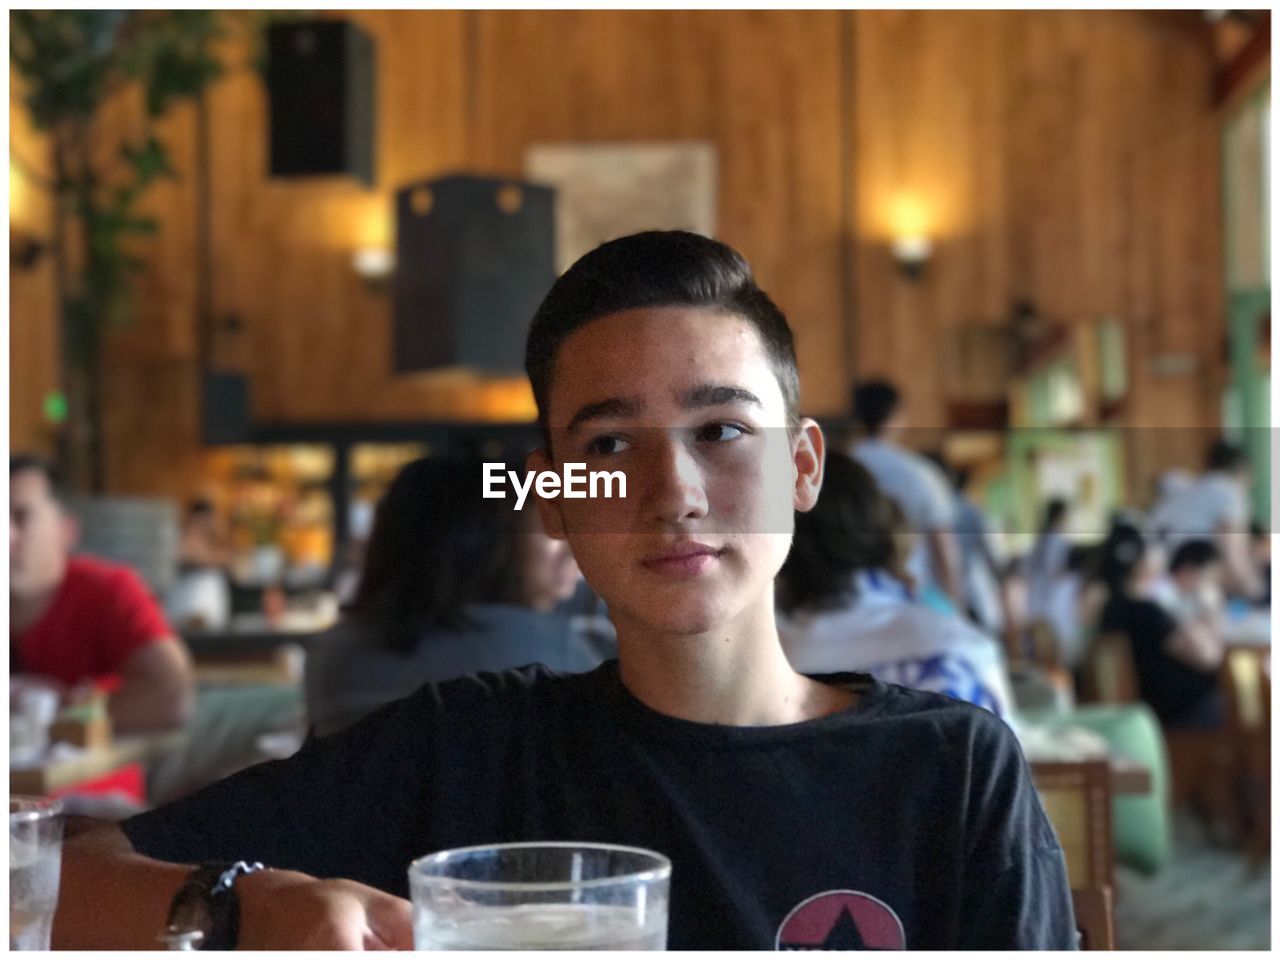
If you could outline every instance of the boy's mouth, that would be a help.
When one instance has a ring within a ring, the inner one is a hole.
[[[681,578],[699,576],[710,570],[719,560],[726,550],[695,542],[686,542],[672,545],[641,559],[640,564],[648,570],[662,575]]]

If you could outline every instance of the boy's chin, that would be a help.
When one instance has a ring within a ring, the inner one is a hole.
[[[681,636],[691,636],[705,634],[727,626],[734,618],[737,611],[729,609],[727,605],[704,602],[664,604],[653,603],[634,610],[634,619],[645,629],[658,633]]]

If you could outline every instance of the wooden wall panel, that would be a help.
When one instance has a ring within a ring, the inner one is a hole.
[[[354,275],[349,260],[357,246],[390,242],[392,191],[407,181],[463,170],[517,176],[530,143],[705,138],[719,147],[719,233],[746,254],[796,327],[806,408],[826,414],[844,409],[850,375],[889,374],[909,387],[916,423],[940,424],[948,375],[944,333],[961,325],[1002,323],[1014,298],[1031,297],[1049,319],[1074,322],[1115,315],[1129,326],[1134,363],[1130,415],[1135,423],[1206,424],[1217,418],[1212,383],[1222,329],[1218,233],[1216,120],[1208,104],[1213,56],[1181,19],[1142,12],[508,11],[351,11],[378,42],[377,182],[373,189],[343,177],[276,181],[266,177],[266,94],[242,47],[228,46],[229,72],[208,95],[212,127],[214,359],[250,375],[255,417],[265,420],[505,418],[532,412],[522,381],[481,382],[462,374],[397,377],[390,370],[390,300]],[[133,327],[113,336],[108,425],[110,485],[119,491],[160,492],[199,472],[196,424],[194,114],[186,107],[164,125],[183,179],[156,189],[147,204],[163,221]],[[936,244],[926,277],[915,285],[900,277],[888,249],[896,218],[914,202]],[[1161,379],[1145,366],[1153,352],[1195,352],[1204,364],[1190,374]],[[13,379],[11,426],[31,422],[33,382]],[[52,348],[24,334],[23,347],[32,356]],[[133,106],[113,105],[122,124]]]
[[[841,249],[841,157],[840,14],[832,12],[530,12],[479,13],[475,108],[477,135],[473,158],[477,169],[518,176],[529,144],[548,142],[704,139],[718,146],[718,234],[750,259],[762,284],[787,312],[796,328],[805,408],[821,412],[839,411],[846,395]]]
[[[854,168],[855,268],[858,374],[889,374],[910,387],[913,419],[922,426],[943,423],[941,355],[920,352],[956,324],[997,324],[1007,319],[1013,299],[1027,296],[1050,322],[1073,323],[1116,317],[1128,326],[1136,365],[1130,415],[1134,423],[1201,427],[1217,421],[1210,388],[1222,330],[1215,118],[1207,105],[1213,61],[1202,37],[1185,24],[1140,12],[859,12],[853,81],[857,139]],[[925,280],[914,285],[894,273],[888,247],[903,198],[917,205],[936,246]],[[1152,356],[1172,352],[1195,352],[1202,364],[1190,379],[1167,385],[1147,368]]]
[[[55,280],[52,258],[45,254],[29,269],[9,268],[9,424],[10,450],[54,454],[55,430],[46,420],[43,407],[45,395],[58,388],[60,339],[58,334]],[[15,232],[47,242],[50,236],[52,205],[50,196],[36,180],[46,173],[48,164],[47,143],[29,123],[22,107],[18,80],[10,70],[10,228],[12,241]]]

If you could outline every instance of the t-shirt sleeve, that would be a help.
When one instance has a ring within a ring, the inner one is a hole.
[[[972,776],[966,834],[967,855],[963,883],[963,922],[958,949],[1076,949],[1077,936],[1064,857],[1052,827],[1042,807],[1020,747],[1009,727],[983,714],[973,737],[971,759]]]
[[[287,759],[262,763],[216,783],[188,797],[126,820],[121,826],[136,850],[147,856],[168,862],[191,863],[213,860],[258,860],[272,867],[297,870],[319,877],[344,876],[352,863],[382,859],[404,869],[403,851],[393,847],[398,839],[387,826],[402,819],[407,805],[422,811],[427,806],[434,738],[430,691],[426,688],[413,696],[390,704],[334,737],[309,741],[298,753]]]
[[[950,531],[955,527],[957,513],[955,499],[944,475],[931,463],[924,461],[921,465],[921,502],[925,529],[929,531],[941,530]]]
[[[1249,507],[1245,492],[1240,487],[1233,484],[1223,484],[1219,489],[1219,501],[1216,511],[1215,527],[1220,530],[1224,527],[1232,531],[1242,531],[1248,528],[1249,516]]]
[[[97,653],[97,667],[101,674],[117,674],[132,654],[147,645],[175,635],[174,631],[144,582],[135,572],[127,568],[117,568],[104,586],[108,592],[101,607],[105,620],[100,631],[101,645]]]

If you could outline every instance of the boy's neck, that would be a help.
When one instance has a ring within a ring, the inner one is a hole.
[[[798,675],[785,658],[777,633],[772,597],[759,610],[747,610],[734,622],[707,634],[676,635],[657,633],[619,617],[617,621],[621,680],[629,692],[652,710],[691,722],[740,726],[774,726],[819,718],[853,706],[856,694]]]

